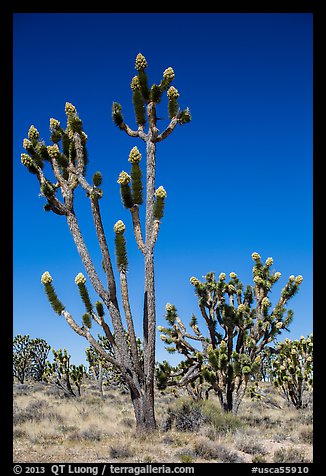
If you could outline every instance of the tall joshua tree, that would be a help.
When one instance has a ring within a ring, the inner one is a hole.
[[[100,207],[102,177],[100,172],[95,172],[91,184],[86,177],[87,154],[86,147],[87,136],[83,130],[83,125],[74,105],[66,103],[67,126],[64,130],[57,119],[50,119],[50,125],[52,145],[46,146],[35,127],[31,126],[23,145],[27,153],[22,154],[22,162],[39,180],[42,195],[48,200],[44,209],[65,217],[89,279],[99,299],[94,307],[86,287],[86,277],[80,272],[75,280],[86,309],[82,319],[83,324],[78,324],[59,299],[55,291],[50,273],[45,271],[41,279],[50,302],[56,313],[63,316],[74,331],[85,338],[104,358],[119,370],[130,391],[135,413],[137,427],[151,429],[156,427],[154,407],[155,337],[156,317],[155,312],[154,249],[164,209],[166,193],[162,186],[155,188],[156,157],[156,144],[167,138],[178,124],[183,125],[191,120],[189,109],[180,110],[178,103],[179,92],[171,84],[175,75],[171,67],[166,69],[160,82],[149,87],[146,71],[147,61],[139,52],[134,63],[138,74],[131,80],[132,98],[137,126],[134,131],[124,121],[121,104],[114,102],[112,108],[113,122],[130,137],[142,139],[146,146],[146,190],[145,235],[143,235],[139,212],[139,208],[143,201],[143,182],[140,164],[141,154],[135,145],[128,156],[132,172],[121,171],[118,179],[123,205],[130,210],[136,242],[144,258],[143,357],[139,353],[129,298],[127,276],[128,265],[125,236],[125,224],[119,219],[114,226],[117,264],[119,272],[122,305],[127,329],[123,324],[123,315],[119,306],[114,272],[101,216]],[[106,278],[106,285],[102,282],[92,260],[80,229],[74,207],[75,191],[79,185],[83,189],[90,202],[91,211],[103,260],[102,264]],[[156,107],[165,91],[168,98],[168,110],[170,122],[160,134],[157,125]],[[111,346],[111,351],[107,352],[92,335],[91,330],[93,321],[101,327]],[[45,162],[49,163],[55,178],[54,183],[45,176],[43,168]],[[105,318],[105,307],[110,315],[111,324]],[[62,200],[56,195],[60,189]],[[149,127],[145,132],[146,121]]]

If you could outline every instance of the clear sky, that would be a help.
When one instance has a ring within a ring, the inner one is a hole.
[[[145,157],[144,142],[130,138],[114,126],[111,117],[112,101],[121,102],[126,122],[135,129],[130,82],[135,73],[134,60],[139,51],[147,58],[149,83],[159,82],[165,69],[171,65],[176,75],[173,84],[180,92],[179,104],[182,109],[189,106],[192,116],[190,124],[177,127],[172,135],[157,146],[157,186],[163,185],[167,192],[165,213],[156,245],[155,264],[157,300],[157,324],[165,325],[164,308],[167,302],[175,304],[182,319],[188,324],[192,313],[200,317],[193,288],[189,282],[191,276],[202,277],[208,272],[236,272],[245,285],[252,283],[252,252],[259,252],[263,259],[273,257],[275,270],[283,273],[271,296],[275,301],[290,275],[304,275],[299,293],[288,303],[294,314],[291,332],[280,335],[295,339],[312,332],[313,295],[312,250],[312,13],[229,13],[160,13],[14,14],[14,141],[13,145],[14,205],[14,332],[43,338],[54,348],[68,348],[74,363],[84,362],[84,350],[88,343],[72,331],[64,319],[53,313],[39,280],[44,270],[51,273],[59,297],[79,323],[84,310],[73,278],[84,270],[64,218],[43,211],[44,198],[40,197],[38,181],[21,164],[22,143],[31,124],[35,125],[43,139],[50,145],[49,119],[53,117],[65,124],[65,101],[75,104],[88,136],[88,179],[98,170],[102,171],[104,196],[101,202],[103,220],[113,259],[114,223],[121,218],[127,226],[130,296],[137,332],[141,336],[143,292],[142,256],[134,242],[129,211],[121,203],[117,176],[123,170],[129,170],[128,153],[136,144]],[[88,200],[80,193],[76,209],[89,249],[99,270],[101,260],[91,218]],[[162,101],[157,110],[162,131],[168,123],[166,101]],[[157,360],[174,359],[166,352],[157,332]]]

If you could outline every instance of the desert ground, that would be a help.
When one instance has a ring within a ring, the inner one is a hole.
[[[14,462],[95,463],[111,462],[116,463],[252,463],[308,463],[313,461],[313,413],[311,401],[305,408],[297,410],[283,399],[268,382],[261,383],[265,395],[261,401],[253,401],[248,397],[244,398],[237,415],[225,414],[220,410],[217,399],[212,395],[207,401],[196,402],[184,393],[172,391],[157,392],[156,400],[157,430],[151,433],[140,434],[136,431],[132,406],[128,394],[116,389],[106,389],[102,400],[93,383],[84,384],[80,398],[65,398],[56,387],[40,383],[14,384],[13,397],[14,452],[13,457]]]

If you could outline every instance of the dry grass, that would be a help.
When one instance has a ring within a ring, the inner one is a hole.
[[[291,407],[266,383],[266,401],[256,403],[245,398],[237,416],[223,414],[214,398],[198,405],[185,396],[178,398],[168,393],[157,395],[156,406],[158,430],[149,434],[136,433],[132,407],[128,396],[116,390],[109,390],[102,402],[93,385],[86,386],[79,400],[65,398],[52,387],[44,385],[14,385],[14,462],[77,462],[153,463],[250,462],[312,462],[312,408],[297,410]]]

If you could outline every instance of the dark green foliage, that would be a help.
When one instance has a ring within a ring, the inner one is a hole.
[[[58,298],[53,286],[51,283],[47,283],[45,284],[44,285],[44,289],[46,294],[53,309],[56,313],[60,315],[61,313],[65,308],[65,307]]]
[[[97,312],[99,317],[103,317],[104,315],[104,309],[103,305],[101,301],[96,301],[95,305],[96,309]]]
[[[139,163],[132,163],[131,173],[132,183],[131,181],[132,193],[132,200],[133,204],[141,205],[143,202],[143,193],[142,176],[142,172]],[[129,208],[131,207],[126,207]]]
[[[130,188],[129,184],[121,184],[120,187],[120,191],[122,202],[124,206],[124,207],[128,209],[133,207],[134,203]]]
[[[97,187],[101,185],[102,183],[102,176],[101,172],[98,171],[94,173],[92,180],[93,180],[93,184]]]
[[[178,120],[180,125],[183,125],[191,121],[191,116],[189,108],[186,108],[186,109],[180,112],[179,115],[179,120]]]
[[[124,121],[123,120],[122,111],[122,107],[119,103],[115,102],[113,102],[112,109],[112,119],[116,126],[120,127]]]
[[[82,320],[85,326],[89,328],[90,329],[92,325],[92,322],[91,317],[89,313],[84,313],[83,317],[82,315]]]
[[[148,81],[147,76],[144,70],[139,70],[138,73],[139,83],[140,89],[142,96],[145,101],[148,101],[150,97],[150,93],[148,85]]]
[[[53,197],[55,195],[56,191],[56,189],[53,183],[52,184],[49,180],[45,180],[41,186],[41,191],[44,196],[49,199]]]
[[[154,218],[158,220],[161,220],[163,217],[164,213],[165,199],[160,197],[156,197],[155,203],[154,206]]]
[[[179,107],[178,103],[177,98],[174,97],[170,97],[168,103],[168,111],[170,119],[171,119],[177,115],[178,113]]]
[[[77,284],[80,294],[82,300],[85,306],[87,312],[89,313],[92,311],[93,307],[93,306],[90,299],[88,291],[84,282],[83,284],[82,282]]]
[[[124,237],[123,233],[116,233],[115,236],[115,251],[116,255],[117,265],[120,271],[126,271],[128,267],[127,253],[126,246],[126,241]]]
[[[159,85],[153,84],[151,88],[151,100],[156,103],[156,104],[160,102],[161,100],[162,93],[163,91]]]
[[[140,90],[138,88],[133,91],[133,97],[132,97],[134,108],[135,115],[137,124],[143,127],[146,123],[145,110],[144,101]]]

